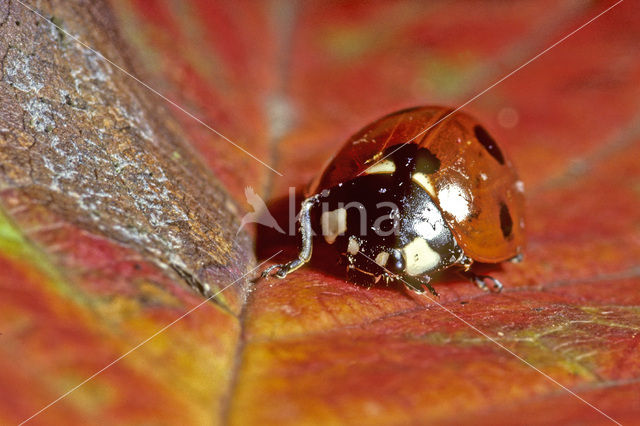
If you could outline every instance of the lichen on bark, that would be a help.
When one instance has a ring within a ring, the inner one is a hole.
[[[0,15],[5,17],[0,29],[0,201],[17,222],[28,216],[40,215],[43,222],[63,221],[137,250],[171,273],[175,272],[205,295],[210,295],[244,274],[253,262],[250,239],[245,233],[235,234],[239,225],[237,207],[220,183],[200,162],[182,138],[181,129],[165,110],[165,105],[151,92],[124,71],[133,68],[111,22],[109,11],[102,2],[87,1],[71,2],[35,2],[39,16],[16,2],[4,2]],[[238,310],[243,298],[244,285],[227,292],[225,300]]]

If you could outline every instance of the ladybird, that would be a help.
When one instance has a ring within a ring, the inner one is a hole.
[[[363,128],[350,138],[307,189],[298,218],[302,244],[298,258],[287,263],[271,266],[262,275],[283,278],[309,261],[312,256],[312,237],[317,234],[338,250],[347,265],[347,272],[370,277],[375,283],[382,279],[386,282],[401,281],[411,290],[422,294],[425,287],[437,295],[429,282],[434,273],[453,267],[483,290],[501,291],[502,283],[489,276],[475,274],[471,269],[473,262],[496,263],[508,260],[521,261],[524,244],[524,191],[515,169],[488,131],[471,116],[453,109],[434,106],[420,106],[389,114]]]

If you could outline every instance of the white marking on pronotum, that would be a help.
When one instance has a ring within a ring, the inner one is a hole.
[[[419,172],[412,175],[412,180],[420,186],[433,198],[437,195],[434,187],[429,177],[422,173]]]
[[[322,233],[327,243],[331,244],[336,241],[337,236],[345,232],[347,228],[347,212],[345,208],[341,208],[327,212],[323,212],[321,216],[321,221]]]
[[[421,211],[420,219],[414,225],[414,229],[417,235],[427,240],[431,240],[439,238],[442,235],[446,234],[448,228],[444,220],[440,211],[434,206],[428,206]]]
[[[406,262],[406,273],[413,276],[418,275],[432,269],[437,266],[440,260],[440,255],[430,247],[425,239],[417,237],[402,249]]]
[[[515,187],[518,192],[523,193],[524,193],[525,187],[524,189],[524,184],[521,180],[517,180],[515,183]]]
[[[390,174],[396,172],[396,167],[393,161],[389,160],[383,160],[373,165],[364,171],[367,174]]]
[[[348,253],[354,255],[358,253],[360,248],[358,241],[353,237],[350,237],[349,240],[347,250]]]
[[[376,256],[375,261],[379,266],[385,266],[389,258],[389,253],[382,251]]]
[[[438,195],[440,206],[444,211],[452,215],[456,220],[461,221],[465,220],[470,213],[469,197],[465,191],[459,186],[455,184],[450,184],[439,190]]]

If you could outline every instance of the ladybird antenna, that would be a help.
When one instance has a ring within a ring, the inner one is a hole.
[[[300,224],[301,248],[297,258],[284,264],[280,264],[274,265],[264,270],[262,274],[263,278],[274,276],[281,279],[285,277],[291,272],[295,271],[306,263],[311,259],[312,251],[312,243],[313,233],[311,223],[310,211],[318,202],[320,195],[318,194],[304,200],[301,204],[301,209],[297,219]]]

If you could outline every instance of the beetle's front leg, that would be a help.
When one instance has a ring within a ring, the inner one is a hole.
[[[312,240],[313,236],[310,212],[311,208],[317,203],[319,196],[317,195],[306,199],[302,202],[301,209],[298,218],[300,225],[300,230],[302,242],[300,251],[298,258],[283,264],[274,265],[264,270],[261,274],[263,278],[274,276],[281,279],[286,277],[288,273],[295,271],[306,263],[311,259],[312,251]]]

